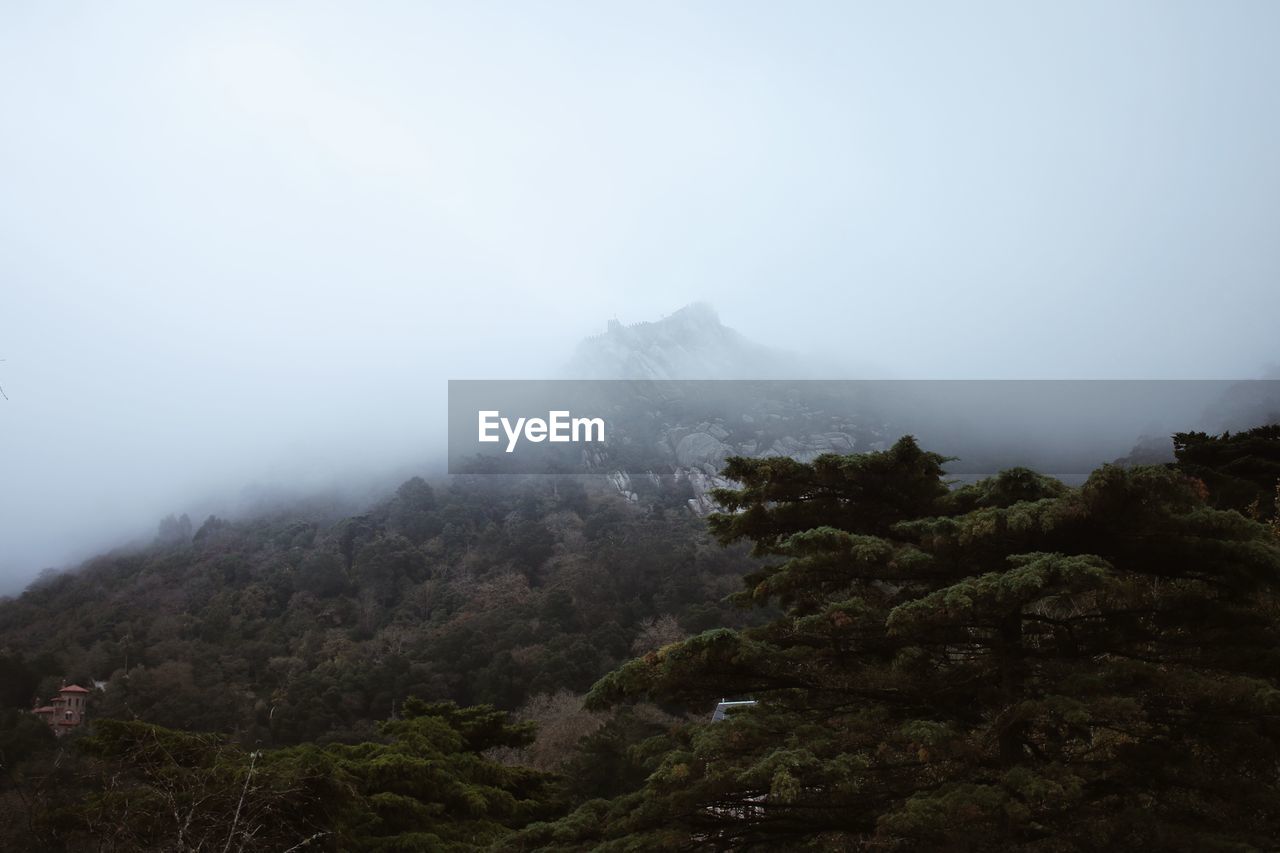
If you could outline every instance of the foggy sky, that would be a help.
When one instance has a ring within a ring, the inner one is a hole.
[[[5,4],[0,13],[0,383],[11,399],[0,401],[0,587],[148,530],[167,512],[228,505],[251,483],[321,489],[405,466],[435,465],[447,378],[546,376],[607,319],[650,320],[701,299],[747,337],[845,364],[876,364],[893,376],[939,378],[1226,378],[1258,375],[1277,355],[1280,194],[1280,6],[1272,2],[1158,3],[503,3]]]

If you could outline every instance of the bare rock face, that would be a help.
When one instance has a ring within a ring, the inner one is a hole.
[[[717,474],[724,466],[725,460],[730,456],[735,454],[733,448],[719,440],[709,432],[697,432],[685,436],[678,442],[675,451],[677,465],[687,468],[696,468],[709,474]]]
[[[827,432],[799,437],[785,436],[776,440],[763,453],[739,455],[780,456],[790,457],[802,462],[809,462],[824,454],[830,453],[845,454],[857,452],[858,441],[856,437],[844,432]]]
[[[811,410],[793,400],[750,399],[737,402],[744,409],[734,415],[685,420],[679,415],[669,421],[662,403],[639,410],[635,423],[659,424],[659,428],[637,428],[632,437],[635,446],[648,448],[638,464],[633,453],[624,467],[607,451],[588,460],[588,468],[606,472],[616,492],[632,503],[641,503],[657,489],[676,487],[686,492],[689,509],[700,516],[718,510],[712,494],[715,489],[737,485],[720,475],[729,457],[785,456],[808,462],[825,453],[848,453],[870,449],[883,437],[862,423],[850,423],[816,407]],[[756,344],[721,323],[714,310],[705,304],[693,304],[657,321],[624,325],[612,320],[605,333],[582,341],[564,373],[569,378],[665,380],[676,379],[799,379],[814,372],[792,356]]]
[[[630,475],[624,471],[612,471],[607,476],[609,481],[617,492],[629,502],[635,503],[639,499],[637,494],[633,489]]]
[[[688,506],[695,515],[704,516],[721,509],[711,494],[713,489],[733,487],[737,484],[732,481],[717,475],[710,475],[696,469],[677,469],[677,477],[688,481],[693,497],[688,499]]]
[[[632,485],[639,477],[656,486],[664,477],[673,485],[688,488],[687,504],[692,512],[701,516],[719,510],[712,493],[715,489],[736,487],[736,483],[721,475],[729,457],[761,458],[783,456],[807,463],[824,454],[845,454],[883,449],[885,445],[883,432],[873,426],[837,422],[836,428],[814,428],[815,413],[798,409],[794,418],[775,415],[760,417],[746,416],[731,430],[722,422],[703,422],[691,425],[676,423],[667,425],[652,446],[651,468],[641,474],[616,471],[609,475],[620,493],[631,502],[640,501]],[[654,470],[667,472],[660,478]]]
[[[581,342],[565,370],[566,377],[586,379],[732,379],[797,378],[800,362],[792,356],[755,343],[721,323],[714,309],[703,303],[693,303],[657,321],[624,325],[616,320],[609,321],[606,332]]]

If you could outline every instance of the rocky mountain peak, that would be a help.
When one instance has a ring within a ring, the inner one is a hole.
[[[782,377],[792,370],[791,358],[749,340],[721,322],[714,308],[704,303],[692,303],[658,320],[624,324],[617,320],[610,320],[604,333],[586,339],[580,343],[566,369],[567,377],[589,379],[709,379]]]

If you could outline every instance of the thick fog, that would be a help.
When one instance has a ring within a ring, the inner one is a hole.
[[[1257,377],[1278,355],[1280,189],[1280,6],[1272,2],[1159,3],[649,3],[9,4],[0,12],[0,356],[0,592],[100,548],[147,533],[168,512],[228,511],[278,493],[359,495],[400,471],[439,469],[446,378],[549,376],[610,319],[651,320],[702,299],[748,338],[807,355],[833,377],[862,364],[899,378]]]

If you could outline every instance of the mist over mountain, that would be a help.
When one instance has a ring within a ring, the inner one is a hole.
[[[885,387],[916,387],[920,392],[867,403],[855,410],[833,408],[818,385],[812,396],[754,397],[745,384],[739,400],[729,391],[713,397],[721,404],[661,413],[648,409],[623,428],[641,442],[623,454],[597,459],[591,468],[632,502],[666,481],[697,514],[713,510],[710,491],[730,484],[718,475],[725,459],[737,455],[749,457],[787,456],[808,462],[820,454],[879,450],[899,434],[912,432],[962,458],[956,469],[986,471],[1001,464],[1045,464],[1057,470],[1087,471],[1095,464],[1121,457],[1150,460],[1171,458],[1171,433],[1179,429],[1238,430],[1280,418],[1279,383],[1232,385],[1196,404],[1194,395],[1179,406],[1157,405],[1127,422],[1115,412],[1098,412],[1099,420],[1109,417],[1106,441],[1084,450],[1082,433],[1056,428],[1029,434],[1017,415],[963,394],[930,415],[922,415],[943,385],[886,382]],[[247,455],[248,465],[228,466],[228,471],[246,470],[245,480],[229,480],[226,471],[193,476],[205,462],[188,469],[176,465],[171,482],[155,471],[167,497],[157,500],[154,484],[134,495],[124,486],[121,504],[138,503],[131,517],[80,511],[42,518],[38,524],[10,532],[4,545],[12,556],[0,563],[0,594],[16,592],[42,569],[63,566],[109,547],[149,542],[157,519],[169,514],[247,518],[285,508],[323,503],[348,513],[376,502],[413,474],[433,475],[445,468],[439,426],[390,442],[370,442],[359,425],[325,452],[265,462],[261,446]],[[560,349],[570,354],[557,375],[579,379],[684,380],[801,380],[832,378],[868,379],[877,372],[850,366],[867,362],[862,353],[847,353],[844,362],[825,356],[777,349],[751,339],[723,323],[714,307],[699,301],[653,320],[627,323],[608,321],[605,331]],[[415,417],[424,423],[442,421],[444,399],[414,396]],[[1049,411],[1066,403],[1048,384],[1031,407]]]
[[[804,378],[817,374],[814,366],[795,354],[774,349],[747,339],[737,331],[722,324],[715,309],[707,303],[693,303],[657,320],[623,324],[616,320],[609,321],[606,332],[580,342],[564,372],[568,378],[597,379],[765,379]]]
[[[316,422],[316,435],[294,435],[304,427],[265,426],[254,440],[232,438],[233,432],[221,429],[207,447],[197,449],[184,442],[165,456],[165,465],[148,465],[145,473],[117,486],[100,478],[63,497],[64,513],[41,513],[14,493],[2,496],[34,521],[9,531],[0,548],[0,594],[14,593],[45,568],[62,568],[105,549],[149,542],[157,520],[170,513],[200,519],[210,515],[247,519],[263,512],[320,501],[351,510],[372,504],[413,474],[433,475],[444,469],[444,393],[393,394],[373,399],[362,396],[363,378],[333,391],[335,404],[354,392],[356,411],[341,414],[353,424],[342,431],[326,421]],[[569,377],[592,379],[795,379],[846,374],[835,360],[776,349],[752,340],[724,324],[711,304],[693,303],[657,319],[624,324],[610,320],[605,331],[576,343],[559,339],[553,347],[561,354],[545,361],[564,365],[556,372],[531,360],[520,364]],[[94,460],[100,466],[124,464],[125,459],[108,456]],[[6,404],[19,408],[30,404],[22,397]]]
[[[1280,835],[1280,196],[1280,2],[1020,3],[471,2],[120,3],[0,3],[0,851],[410,853],[865,850],[923,853],[1273,850]]]
[[[1225,439],[1183,435],[1176,465],[1100,471],[1080,490],[1022,468],[958,489],[943,476],[947,459],[905,438],[889,445],[883,424],[849,418],[835,423],[824,383],[755,383],[771,393],[743,397],[744,383],[642,381],[608,386],[697,392],[621,396],[622,443],[595,459],[604,477],[413,476],[380,500],[347,512],[327,501],[297,502],[237,519],[166,517],[148,544],[97,556],[73,572],[46,575],[13,600],[0,600],[0,741],[35,794],[0,790],[0,806],[45,822],[0,821],[0,837],[94,837],[104,825],[134,833],[140,822],[114,800],[119,778],[137,779],[129,792],[194,785],[194,823],[163,810],[144,827],[157,835],[206,824],[211,836],[233,824],[240,800],[291,795],[301,783],[319,790],[281,808],[273,827],[288,844],[336,821],[348,832],[390,836],[457,815],[450,808],[397,810],[401,823],[371,818],[349,806],[310,810],[326,796],[384,816],[387,796],[459,803],[469,773],[531,793],[531,773],[558,773],[537,813],[505,814],[490,836],[609,797],[626,797],[653,780],[659,764],[686,757],[677,740],[705,725],[730,726],[710,713],[720,698],[794,690],[793,674],[845,660],[851,620],[863,618],[864,598],[847,599],[848,567],[885,565],[866,594],[894,592],[904,570],[935,579],[940,571],[989,572],[959,590],[981,595],[1001,566],[1013,565],[1007,587],[1060,602],[1057,586],[1039,594],[1025,562],[983,549],[1035,535],[1028,560],[1069,559],[1037,546],[1068,547],[1082,517],[1117,541],[1115,554],[1145,553],[1158,542],[1154,563],[1235,547],[1240,566],[1229,576],[1251,580],[1268,559],[1279,569],[1276,477],[1280,475],[1280,425]],[[761,598],[780,569],[715,531],[761,524],[757,538],[775,544],[781,529],[796,596],[832,587],[835,607],[814,613],[806,597],[783,607]],[[528,830],[558,851],[565,833],[644,832],[618,816],[603,825],[571,815],[554,839],[540,823]],[[87,718],[38,701],[68,688],[89,701]],[[414,787],[386,774],[385,751],[395,767],[422,766]],[[800,643],[775,663],[760,663],[773,637]],[[900,552],[885,548],[872,527],[916,538]],[[705,517],[717,502],[752,496],[746,511]],[[664,693],[638,691],[636,672],[666,677]],[[432,744],[466,750],[456,766],[424,752]],[[928,500],[921,518],[900,524],[895,507]],[[868,410],[900,417],[902,399],[871,399]],[[932,676],[923,678],[909,713],[938,692]],[[939,659],[949,659],[972,632],[945,637]],[[457,737],[412,737],[418,728],[440,735],[441,716],[457,727]],[[947,619],[967,600],[950,592],[939,612]],[[976,569],[953,555],[972,536]],[[1168,544],[1170,518],[1189,525],[1181,540]],[[906,765],[918,766],[921,746],[909,739]],[[531,723],[504,735],[496,721]],[[868,524],[860,536],[830,524]],[[1092,578],[1101,558],[1079,557]],[[990,400],[977,396],[976,411],[991,414]],[[1135,533],[1119,515],[1150,525]],[[1117,631],[1134,611],[1120,606]],[[815,629],[840,642],[812,642]],[[777,754],[772,733],[761,754]],[[1145,601],[1153,584],[1133,586]],[[998,586],[989,607],[1010,594]],[[62,727],[56,738],[40,714]]]
[[[642,504],[656,487],[685,491],[690,509],[701,515],[716,509],[711,491],[733,485],[720,474],[726,459],[784,456],[808,463],[822,454],[878,451],[900,435],[913,434],[951,457],[949,472],[965,480],[1022,464],[1076,483],[1104,462],[1148,463],[1173,461],[1173,433],[1184,430],[1237,431],[1280,420],[1280,382],[1138,381],[873,381],[842,384],[805,381],[830,374],[833,362],[771,349],[722,324],[711,305],[696,302],[658,320],[625,325],[611,320],[605,333],[581,341],[565,373],[576,378],[650,380],[742,380],[736,387],[702,383],[621,387],[609,406],[622,408],[612,427],[620,438],[614,447],[590,453],[589,470],[605,473],[623,497]],[[848,381],[874,379],[871,371],[837,374]],[[792,384],[769,384],[768,379],[802,380]]]

